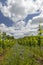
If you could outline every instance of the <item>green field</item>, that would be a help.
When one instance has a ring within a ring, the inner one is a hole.
[[[0,65],[43,65],[43,36],[31,36],[17,39],[15,39],[12,37],[5,34],[1,34],[3,35],[0,35]]]

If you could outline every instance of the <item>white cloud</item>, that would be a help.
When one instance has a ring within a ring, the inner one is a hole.
[[[22,37],[34,34],[35,36],[38,32],[38,29],[39,21],[42,21],[43,24],[43,0],[36,0],[35,2],[32,0],[7,0],[6,4],[7,2],[7,6],[5,5],[6,6],[2,6],[1,2],[0,5],[0,9],[4,16],[7,17],[8,17],[14,21],[15,23],[12,27],[7,27],[6,25],[2,24],[0,24],[0,29],[3,33],[4,30],[7,34],[12,35],[16,38]],[[27,24],[23,21],[22,21],[27,15],[28,14],[30,14],[36,12],[36,10],[41,10],[42,11],[40,15],[35,17],[31,20],[29,20]],[[21,21],[19,21],[17,20],[21,20]],[[16,22],[16,21],[17,21],[18,22]],[[25,24],[26,24],[26,25],[25,26]],[[42,24],[42,26],[43,26],[43,25]],[[3,29],[3,30],[2,31],[2,29]]]
[[[7,0],[6,2],[7,6],[5,5],[6,6],[2,6],[1,11],[2,12],[4,16],[10,17],[14,22],[24,18],[28,15],[27,14],[35,13],[34,12],[39,9],[42,10],[43,10],[43,0],[36,0],[35,2],[32,0]]]
[[[27,25],[26,26],[24,21],[19,21],[19,22],[17,22],[17,24],[15,26],[12,26],[12,27],[8,27],[6,25],[2,23],[2,24],[0,24],[0,29],[2,32],[6,32],[8,35],[11,35],[14,36],[16,38],[24,37],[24,36],[36,35],[38,33],[38,28],[39,28],[39,22],[37,22],[37,25],[35,21],[39,20],[39,21],[43,19],[37,18],[37,17],[32,19],[32,20],[28,21]],[[43,21],[41,22],[41,26],[43,27]],[[35,24],[33,23],[33,20],[34,20]],[[40,19],[40,20],[39,19]]]
[[[28,36],[33,34],[36,34],[37,33],[37,25],[31,25],[31,23],[28,22],[28,24],[25,27],[23,21],[21,21],[17,24],[18,25],[17,27],[12,26],[12,27],[8,27],[6,25],[2,23],[2,24],[0,24],[0,29],[2,32],[6,32],[8,35],[11,35],[14,36],[15,38],[20,38],[20,37]],[[21,22],[23,23],[21,24]],[[20,24],[21,24],[21,27]],[[19,27],[17,28],[17,27]]]

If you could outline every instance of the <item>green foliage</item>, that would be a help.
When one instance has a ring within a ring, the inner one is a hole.
[[[38,47],[43,46],[43,36],[31,36],[29,37],[25,37],[17,40],[18,42],[18,44],[22,45],[31,46],[29,47],[33,46],[35,47],[36,46],[40,46]]]
[[[18,39],[14,39],[14,37],[13,36],[9,36],[4,33],[1,35],[0,36],[0,65],[43,65],[43,36],[31,36]]]
[[[3,50],[0,46],[0,56],[3,52]]]

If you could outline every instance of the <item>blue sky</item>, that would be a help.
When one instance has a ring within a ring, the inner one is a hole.
[[[4,16],[1,12],[0,10],[0,24],[3,23],[8,26],[12,26],[13,25],[13,21],[9,18]],[[39,12],[40,13],[35,14],[37,13],[31,14],[29,14],[23,19],[27,24],[28,20],[29,20],[36,16],[37,16],[41,13]]]
[[[13,25],[13,21],[9,18],[4,16],[1,12],[0,10],[0,23],[3,23],[8,26],[12,26]],[[29,20],[36,16],[37,16],[41,13],[38,11],[38,13],[29,14],[23,19],[27,24],[28,20]],[[7,5],[6,2],[8,0],[0,0],[0,1],[2,4],[3,5]],[[34,1],[35,1],[36,0],[34,0]],[[10,24],[9,25],[9,23],[10,23]]]
[[[12,26],[13,22],[12,20],[7,17],[5,17],[0,11],[0,24],[3,23],[7,26]]]
[[[6,0],[0,0],[0,2],[4,5],[6,2]]]
[[[26,36],[26,35],[29,35],[28,33],[32,32],[32,35],[34,33],[34,35],[38,32],[35,29],[38,26],[33,24],[33,25],[30,24],[33,22],[33,19],[35,23],[37,23],[35,21],[41,18],[42,19],[43,18],[43,15],[42,14],[43,14],[43,0],[0,0],[0,24],[3,27],[3,31],[5,31],[7,34],[10,34],[10,35],[13,34],[14,37],[18,37],[19,36],[19,37]],[[32,27],[34,28],[32,29]],[[34,33],[36,31],[36,33]],[[20,4],[21,1],[21,4]],[[10,32],[10,31],[12,31]],[[24,30],[24,31],[23,30]],[[33,32],[34,31],[34,32]]]

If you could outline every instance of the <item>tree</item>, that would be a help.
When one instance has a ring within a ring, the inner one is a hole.
[[[6,34],[7,33],[3,32],[2,37],[2,48],[5,49],[5,43],[4,42],[6,38]]]
[[[39,22],[39,26],[38,33],[39,31],[38,36],[38,43],[39,47],[41,43],[41,33],[42,35],[41,30],[41,24],[40,26],[41,22]]]

